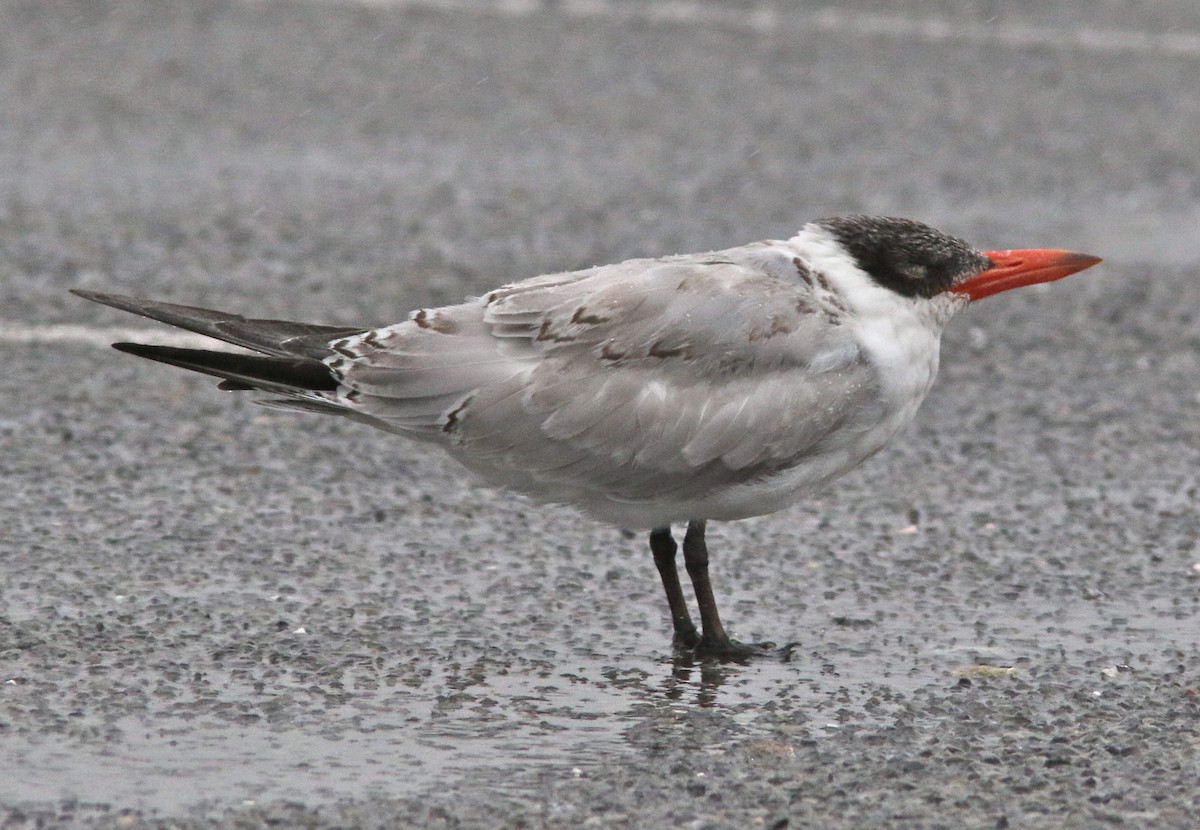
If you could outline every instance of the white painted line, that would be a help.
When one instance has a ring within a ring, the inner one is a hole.
[[[137,342],[185,348],[201,348],[213,350],[240,352],[244,350],[201,335],[179,330],[113,326],[109,327],[74,324],[30,324],[0,321],[0,345],[7,344],[17,345],[56,344],[78,345],[106,348],[115,342]]]
[[[1147,54],[1192,58],[1200,57],[1200,33],[1177,31],[1158,33],[1142,31],[1077,28],[1050,29],[1026,24],[966,21],[934,18],[916,18],[897,14],[852,12],[836,8],[812,9],[780,9],[764,6],[738,9],[692,0],[668,0],[636,5],[616,0],[322,0],[326,2],[414,11],[432,11],[462,15],[522,18],[549,15],[617,21],[684,24],[765,33],[780,31],[812,31],[847,36],[995,46],[1019,49],[1036,48],[1069,49],[1100,53]]]

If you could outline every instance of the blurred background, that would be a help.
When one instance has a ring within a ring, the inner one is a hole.
[[[0,4],[0,417],[0,659],[0,811],[12,826],[311,826],[1086,827],[1118,821],[1190,828],[1197,813],[1197,498],[1200,463],[1200,5],[1191,0],[1063,2],[600,0],[6,0]],[[1107,259],[1084,276],[981,303],[947,331],[942,379],[904,439],[821,497],[777,516],[714,528],[714,579],[739,636],[803,641],[796,664],[706,668],[670,660],[664,607],[645,546],[561,509],[541,509],[477,487],[442,456],[353,425],[267,413],[198,379],[103,349],[140,322],[67,295],[69,287],[121,292],[272,317],[373,326],[537,273],[790,236],[808,219],[853,212],[912,216],[988,248],[1063,246]]]
[[[127,288],[233,302],[278,292],[278,314],[343,310],[348,321],[387,322],[405,310],[531,274],[647,255],[719,248],[759,238],[788,236],[808,218],[852,212],[915,216],[991,247],[1062,244],[1129,261],[1147,257],[1194,264],[1198,190],[1195,147],[1200,105],[1190,89],[1200,52],[1195,33],[1200,11],[1192,3],[994,3],[836,4],[684,3],[403,0],[396,2],[301,2],[4,3],[2,156],[5,283],[13,289],[11,318],[62,316],[65,286]]]

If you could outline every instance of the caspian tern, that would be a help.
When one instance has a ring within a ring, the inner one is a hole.
[[[271,392],[265,405],[346,417],[438,446],[493,485],[513,489],[544,503],[565,503],[627,530],[645,530],[667,595],[677,650],[729,659],[788,651],[732,641],[720,621],[708,572],[705,521],[742,519],[784,509],[872,456],[912,419],[936,377],[942,327],[969,302],[1009,289],[1058,279],[1101,262],[1094,256],[1049,249],[982,251],[921,223],[903,219],[856,216],[811,221],[791,239],[763,241],[716,252],[642,259],[512,283],[461,304],[414,311],[405,322],[376,329],[255,319],[204,309],[87,291],[79,296],[244,347],[248,354],[117,342],[116,349],[221,378],[220,389]],[[687,523],[682,549],[700,613],[700,630],[693,624],[677,572],[672,523]]]

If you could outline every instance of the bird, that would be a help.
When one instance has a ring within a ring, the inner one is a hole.
[[[1058,279],[1095,265],[1101,258],[1059,249],[977,250],[966,242],[912,219],[854,215],[808,221],[795,236],[704,253],[638,259],[516,281],[455,305],[413,310],[403,322],[381,327],[329,325],[272,320],[89,290],[72,292],[83,298],[233,344],[239,352],[123,342],[112,344],[119,351],[220,378],[218,389],[267,393],[258,403],[281,409],[339,416],[437,446],[491,485],[516,491],[541,503],[565,504],[629,532],[644,531],[665,592],[676,654],[737,662],[760,656],[789,656],[795,644],[745,643],[731,638],[721,620],[709,571],[706,524],[770,514],[800,501],[874,455],[911,421],[937,376],[942,328],[972,301],[1016,288]],[[701,624],[695,626],[680,579],[673,525],[683,525],[682,550]]]

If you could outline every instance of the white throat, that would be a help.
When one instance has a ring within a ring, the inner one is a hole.
[[[876,369],[881,392],[896,406],[901,424],[911,418],[931,386],[938,370],[941,333],[946,322],[969,301],[965,297],[947,292],[931,298],[906,297],[878,283],[859,267],[853,258],[829,231],[815,223],[810,223],[788,242],[812,270],[821,274],[847,311],[842,324],[851,327],[862,354]]]

